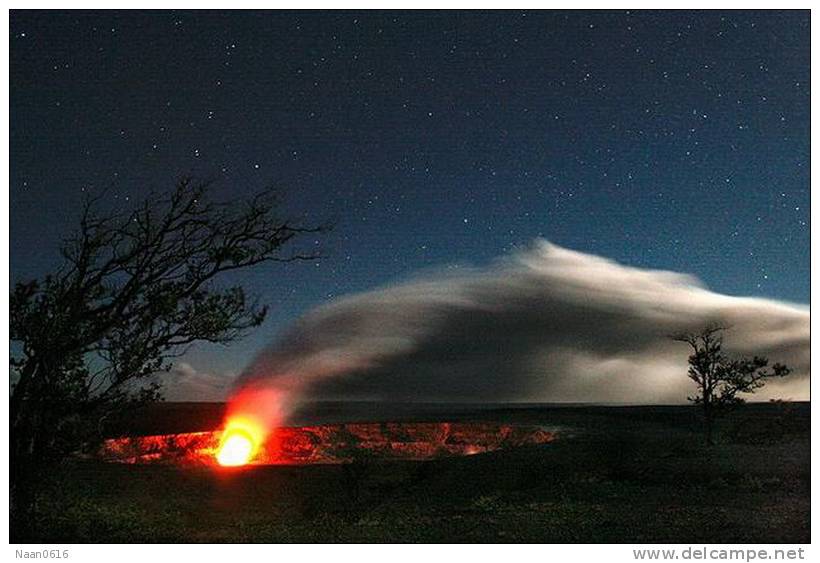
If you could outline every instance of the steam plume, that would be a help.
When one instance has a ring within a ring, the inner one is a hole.
[[[677,273],[627,267],[606,259],[565,249],[545,241],[537,241],[531,249],[484,269],[467,270],[457,275],[430,275],[404,283],[346,297],[308,312],[281,338],[260,354],[238,381],[238,398],[262,391],[277,398],[276,417],[287,417],[289,407],[298,397],[434,401],[500,401],[681,403],[692,390],[685,374],[688,349],[666,335],[701,328],[709,322],[720,322],[733,328],[725,335],[728,353],[764,355],[793,367],[792,376],[769,384],[756,396],[808,399],[809,349],[809,308],[764,299],[733,297],[710,292],[692,277]]]

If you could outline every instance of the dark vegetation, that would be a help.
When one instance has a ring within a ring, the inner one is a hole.
[[[713,434],[715,420],[746,401],[741,395],[753,393],[765,385],[767,379],[787,376],[791,370],[783,364],[775,363],[769,369],[769,359],[760,356],[732,358],[723,353],[723,333],[728,329],[715,323],[697,332],[685,333],[671,337],[675,340],[688,344],[690,348],[688,376],[696,385],[696,393],[688,398],[689,401],[701,407],[704,424],[704,437],[708,445],[714,445]]]
[[[419,542],[716,542],[790,543],[810,541],[810,412],[808,403],[747,404],[715,422],[714,439],[720,447],[707,447],[702,440],[700,411],[695,407],[522,407],[458,412],[445,418],[538,424],[560,429],[560,439],[552,444],[467,457],[418,462],[363,459],[355,465],[256,467],[230,471],[215,469],[184,469],[165,466],[132,466],[76,460],[64,462],[38,499],[33,540],[40,542]],[[132,421],[134,431],[148,433],[208,429],[221,415],[220,405],[155,405]]]

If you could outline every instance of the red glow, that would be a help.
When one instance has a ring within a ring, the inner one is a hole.
[[[223,466],[241,466],[253,461],[267,434],[266,430],[250,416],[234,416],[229,419],[223,432],[215,455],[217,462]]]
[[[284,418],[283,403],[283,394],[280,390],[268,388],[245,387],[234,394],[229,404],[225,426],[218,445],[214,453],[214,457],[219,465],[229,467],[241,466],[254,462],[257,455],[264,446],[270,432],[280,424]]]
[[[467,456],[509,448],[550,443],[555,439],[555,432],[537,427],[479,422],[439,422],[355,423],[279,428],[270,433],[247,417],[236,416],[228,421],[223,431],[160,435],[107,440],[99,454],[103,460],[124,463],[168,463],[180,465],[241,466],[248,464],[261,465],[291,465],[347,463],[362,455],[370,458],[421,460],[457,456]]]

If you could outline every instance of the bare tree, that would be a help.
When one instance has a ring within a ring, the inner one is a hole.
[[[753,393],[764,385],[766,379],[773,377],[782,377],[790,374],[790,369],[784,365],[777,363],[768,368],[769,362],[767,358],[758,356],[750,358],[729,358],[723,352],[723,333],[728,328],[715,324],[711,324],[699,332],[684,333],[672,336],[674,340],[686,343],[693,349],[688,359],[689,366],[688,375],[697,385],[696,395],[688,397],[689,401],[702,406],[706,442],[711,446],[713,442],[714,419],[745,400],[739,394]]]
[[[62,247],[63,267],[43,279],[17,284],[10,295],[10,321],[12,389],[10,398],[12,511],[24,518],[34,501],[35,488],[44,467],[62,458],[89,439],[93,421],[135,403],[157,400],[160,388],[154,375],[169,369],[171,360],[197,341],[228,344],[265,320],[266,308],[249,299],[241,287],[218,288],[212,281],[226,273],[264,263],[316,259],[314,253],[282,252],[298,236],[321,231],[324,227],[307,227],[279,217],[276,197],[269,189],[246,201],[215,202],[209,197],[208,184],[185,178],[165,197],[149,198],[133,211],[102,213],[99,198],[86,200],[77,231]]]

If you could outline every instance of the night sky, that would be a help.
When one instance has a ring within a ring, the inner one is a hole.
[[[267,265],[224,281],[242,283],[273,308],[264,329],[228,349],[199,347],[188,356],[192,364],[219,372],[237,372],[273,334],[309,308],[340,295],[393,282],[419,270],[485,263],[541,236],[559,245],[636,266],[693,273],[715,292],[809,303],[809,191],[810,89],[809,12],[121,12],[11,12],[11,261],[13,281],[42,275],[59,263],[58,241],[70,232],[85,192],[108,189],[108,205],[127,207],[153,189],[171,188],[178,177],[189,173],[217,180],[218,198],[242,197],[271,184],[284,188],[290,213],[315,221],[334,221],[336,230],[317,241],[327,258],[314,264]]]

